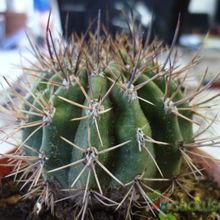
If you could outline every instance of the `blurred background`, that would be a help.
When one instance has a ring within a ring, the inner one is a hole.
[[[205,83],[220,71],[220,0],[150,0],[47,0],[0,0],[0,105],[3,104],[5,95],[1,95],[9,87],[3,78],[4,75],[12,84],[22,79],[22,73],[21,66],[31,66],[36,62],[35,58],[30,52],[30,46],[26,34],[27,34],[33,42],[43,49],[45,46],[45,36],[48,17],[51,10],[51,21],[50,26],[54,38],[62,35],[67,39],[73,31],[79,34],[85,32],[90,22],[97,17],[98,11],[101,8],[102,15],[101,22],[106,25],[113,35],[118,31],[123,31],[128,32],[128,26],[126,21],[134,19],[138,27],[142,25],[142,31],[145,35],[152,23],[152,40],[155,36],[169,45],[171,45],[179,16],[181,21],[179,33],[177,39],[176,46],[180,52],[180,65],[189,62],[199,48],[199,55],[201,58],[200,64],[193,69],[192,79],[201,77],[208,67],[208,72],[207,76],[204,80]],[[213,83],[212,86],[219,89],[210,90],[210,93],[218,94],[220,86],[220,79],[218,76]],[[219,149],[213,150],[212,155],[220,159]],[[220,131],[219,123],[215,130]]]
[[[153,35],[156,36],[169,44],[171,43],[176,26],[178,17],[180,14],[181,22],[180,34],[179,42],[185,46],[198,47],[200,42],[199,38],[194,37],[190,38],[189,35],[202,35],[209,32],[217,36],[220,34],[220,0],[184,0],[180,1],[172,0],[166,0],[166,4],[161,0],[76,0],[0,0],[0,42],[1,48],[6,49],[16,46],[19,42],[22,30],[29,29],[40,43],[45,31],[44,29],[50,9],[52,12],[56,27],[55,32],[66,32],[67,36],[74,32],[80,33],[85,32],[89,22],[96,17],[99,9],[102,11],[102,23],[106,24],[113,34],[120,29],[127,29],[127,24],[124,17],[132,11],[135,21],[147,29],[152,22],[153,26]]]
[[[29,52],[30,45],[26,35],[36,44],[40,47],[45,48],[45,37],[48,18],[51,11],[50,27],[52,32],[53,39],[62,35],[67,39],[74,32],[80,34],[84,33],[92,20],[97,17],[98,11],[101,8],[101,22],[106,25],[113,35],[119,31],[129,32],[127,21],[134,19],[137,27],[142,27],[141,33],[146,34],[151,24],[152,26],[152,40],[156,37],[163,41],[166,44],[171,45],[177,23],[178,17],[180,17],[180,28],[176,44],[181,52],[181,63],[187,63],[198,49],[200,49],[201,64],[194,68],[195,75],[199,77],[205,70],[208,66],[208,75],[206,80],[208,80],[220,70],[220,39],[220,0],[166,0],[166,4],[163,0],[62,0],[0,0],[0,76],[7,76],[14,82],[23,73],[17,66],[32,65],[35,59]],[[213,84],[218,85],[219,78]],[[3,87],[6,86],[2,80]]]
[[[101,8],[102,16],[101,22],[109,28],[113,35],[118,31],[128,31],[128,27],[126,19],[131,19],[131,14],[138,26],[141,24],[143,33],[146,34],[149,27],[152,23],[152,39],[156,37],[162,40],[167,44],[171,44],[177,23],[178,17],[180,17],[181,23],[176,45],[180,48],[181,54],[181,62],[185,63],[193,56],[194,52],[200,48],[200,55],[202,59],[201,65],[195,68],[195,74],[199,75],[204,72],[207,66],[209,66],[209,70],[208,78],[212,78],[213,74],[219,72],[220,64],[218,61],[220,57],[220,0],[180,0],[182,1],[173,0],[96,0],[0,0],[0,75],[6,75],[15,81],[22,72],[17,68],[16,72],[12,69],[18,65],[29,65],[34,62],[34,57],[31,56],[27,49],[29,46],[26,35],[26,32],[34,42],[41,47],[45,46],[44,40],[49,13],[51,10],[51,22],[50,26],[54,37],[55,38],[61,34],[67,39],[73,31],[79,34],[85,32],[90,22],[97,17],[98,11]],[[216,85],[219,84],[216,79]]]
[[[128,25],[128,21],[135,20],[136,27],[142,27],[141,32],[145,36],[150,26],[152,26],[152,30],[151,39],[158,38],[166,44],[171,45],[177,24],[178,17],[180,17],[180,25],[176,45],[180,52],[180,61],[179,65],[188,63],[195,53],[199,48],[200,64],[194,68],[193,73],[194,77],[199,77],[205,72],[208,66],[208,73],[204,83],[210,79],[219,72],[220,68],[220,0],[166,0],[166,4],[163,0],[60,0],[0,0],[0,77],[5,76],[12,82],[16,82],[22,74],[21,66],[26,66],[33,65],[35,58],[30,52],[30,44],[27,37],[27,34],[32,42],[40,47],[45,48],[45,42],[46,28],[48,21],[48,17],[51,11],[50,28],[54,39],[62,35],[67,41],[72,32],[80,34],[84,33],[91,22],[97,17],[99,8],[101,11],[101,21],[109,30],[114,36],[117,31],[129,32]],[[8,87],[4,80],[0,80],[0,94],[3,88]],[[220,82],[218,77],[213,84],[213,86],[219,86]]]
[[[50,9],[52,12],[52,20],[51,27],[54,37],[62,34],[67,38],[73,32],[81,33],[85,32],[89,24],[97,15],[98,10],[101,9],[102,13],[102,23],[106,25],[114,35],[118,31],[128,31],[128,26],[126,22],[127,17],[131,14],[137,23],[142,25],[145,34],[152,23],[152,40],[155,36],[167,43],[171,45],[177,22],[178,16],[180,16],[181,22],[177,43],[187,55],[183,60],[195,50],[202,47],[206,52],[201,51],[201,56],[205,58],[202,67],[210,66],[210,72],[217,72],[219,68],[218,63],[220,44],[220,0],[183,0],[179,1],[173,0],[166,0],[166,4],[163,0],[67,0],[0,0],[0,58],[1,68],[0,75],[11,73],[8,63],[18,64],[21,60],[20,51],[26,53],[25,48],[28,46],[25,32],[40,46],[44,46],[45,31]],[[212,66],[208,63],[213,61]],[[208,32],[208,37],[204,38]],[[198,72],[203,70],[199,68]]]

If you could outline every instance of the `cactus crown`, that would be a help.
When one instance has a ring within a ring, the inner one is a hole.
[[[74,36],[68,44],[62,40],[56,42],[51,36],[48,29],[47,44],[47,52],[41,52],[33,45],[33,50],[38,60],[38,65],[26,70],[27,74],[34,71],[35,81],[30,89],[23,85],[27,93],[25,97],[19,94],[15,89],[11,88],[12,92],[20,102],[2,109],[15,117],[17,121],[10,136],[19,131],[22,137],[14,154],[4,156],[12,158],[15,164],[14,173],[17,181],[25,181],[22,187],[28,187],[27,197],[34,195],[39,195],[36,203],[36,207],[49,206],[53,211],[54,201],[72,200],[80,210],[77,217],[85,218],[88,206],[92,209],[98,206],[112,207],[127,218],[131,216],[133,207],[154,207],[154,200],[163,197],[162,191],[170,186],[180,173],[182,161],[185,160],[195,176],[200,173],[190,157],[192,147],[200,147],[203,143],[197,141],[198,136],[193,135],[192,129],[193,125],[199,126],[198,122],[194,121],[193,114],[207,102],[194,103],[195,98],[207,87],[199,84],[192,94],[186,94],[186,89],[184,84],[190,69],[198,60],[194,59],[187,65],[177,69],[174,61],[170,58],[173,48],[166,50],[159,41],[143,44],[141,37],[137,35],[131,38],[124,34],[118,34],[114,39],[104,28],[102,37],[98,31],[96,35],[90,33],[83,37]],[[161,64],[157,59],[167,50],[169,54],[165,62]],[[198,114],[205,121],[206,116]]]

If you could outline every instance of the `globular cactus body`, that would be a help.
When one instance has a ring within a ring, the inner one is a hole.
[[[64,86],[60,88],[53,86],[44,87],[41,91],[48,105],[43,107],[44,115],[40,118],[44,122],[44,126],[29,139],[30,145],[34,147],[35,142],[39,144],[36,150],[46,155],[46,160],[44,170],[45,179],[57,181],[61,188],[76,187],[83,190],[86,187],[88,175],[90,175],[89,188],[97,188],[99,184],[105,188],[122,186],[131,181],[138,175],[142,175],[147,178],[159,176],[172,177],[179,173],[181,161],[181,154],[179,150],[180,143],[187,139],[193,139],[190,135],[183,137],[182,133],[186,128],[179,123],[178,116],[172,112],[166,104],[165,91],[166,81],[155,83],[147,73],[142,75],[133,83],[129,82],[129,78],[124,79],[125,83],[121,84],[111,76],[115,68],[117,77],[125,78],[128,73],[124,74],[122,69],[116,65],[111,69],[111,64],[107,70],[99,73],[88,73],[84,67],[68,86]],[[33,100],[33,107],[40,108],[40,100]],[[26,127],[22,133],[29,134],[34,130]],[[121,144],[126,144],[109,152],[107,149]],[[29,123],[36,121],[36,116],[29,118]],[[30,108],[29,112],[35,112],[35,108]],[[58,77],[52,76],[51,82]],[[106,153],[99,154],[99,152],[107,150]],[[79,147],[71,147],[71,143]],[[191,125],[186,129],[191,131]],[[157,142],[149,141],[154,138]],[[24,135],[23,140],[24,142],[27,135]],[[29,155],[30,150],[29,148],[26,155]],[[53,90],[54,94],[50,96],[49,95]],[[178,93],[179,99],[183,97]],[[137,89],[134,87],[141,87]]]
[[[129,210],[124,217],[128,218],[133,202],[140,207],[153,205],[152,200],[161,196],[160,192],[168,185],[160,183],[164,180],[169,183],[179,175],[182,161],[186,160],[191,169],[196,169],[187,154],[190,144],[195,142],[192,130],[194,121],[192,113],[196,111],[191,105],[192,95],[186,96],[182,87],[183,72],[179,71],[175,72],[173,67],[167,70],[156,61],[157,53],[152,51],[157,50],[157,42],[143,48],[141,41],[135,38],[131,41],[122,34],[118,40],[104,38],[100,43],[100,38],[90,37],[88,45],[83,47],[80,39],[74,44],[67,47],[61,43],[59,54],[55,49],[51,53],[51,46],[48,42],[49,55],[40,61],[42,69],[42,73],[27,98],[22,98],[21,111],[23,118],[21,129],[22,140],[16,153],[20,153],[23,164],[16,165],[16,176],[19,169],[25,173],[21,178],[27,178],[31,185],[29,190],[42,189],[37,203],[53,206],[52,200],[48,201],[48,189],[54,195],[57,189],[62,190],[69,190],[67,198],[73,198],[73,202],[83,207],[79,214],[84,218],[86,209],[90,200],[88,198],[93,192],[95,203],[103,201],[104,206],[108,202],[119,211],[125,203],[125,209]],[[138,42],[136,50],[132,46],[134,40]],[[196,95],[200,93],[200,86],[196,91]],[[43,182],[43,189],[38,186]],[[74,46],[75,50],[67,51]],[[76,195],[83,195],[79,199]],[[45,69],[51,70],[45,73]],[[52,186],[56,186],[55,192]]]

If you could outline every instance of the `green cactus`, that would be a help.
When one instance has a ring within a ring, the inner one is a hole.
[[[15,167],[15,174],[23,172],[19,180],[26,179],[25,185],[30,184],[29,193],[40,195],[36,204],[50,206],[52,210],[54,205],[53,197],[61,201],[69,198],[81,208],[78,214],[83,219],[89,205],[94,201],[94,209],[97,204],[114,208],[126,218],[130,218],[130,214],[134,203],[138,207],[152,206],[160,212],[154,205],[153,201],[163,196],[162,192],[167,186],[163,181],[170,185],[180,173],[183,160],[190,160],[187,154],[190,148],[187,144],[196,143],[194,139],[192,129],[194,121],[192,113],[196,111],[191,106],[191,97],[186,97],[182,89],[181,72],[175,73],[175,68],[165,69],[156,60],[158,53],[154,51],[162,46],[155,46],[156,42],[146,47],[142,46],[141,39],[136,38],[137,44],[134,49],[133,40],[120,34],[116,40],[108,36],[98,37],[92,35],[86,43],[79,38],[63,49],[62,42],[58,53],[55,48],[51,53],[51,46],[49,42],[50,54],[43,61],[42,72],[28,97],[22,101],[20,109],[25,119],[21,128],[22,140],[14,157],[23,164]],[[196,172],[199,171],[188,161],[190,167]],[[44,73],[44,67],[50,69],[50,73]],[[76,47],[70,53],[66,49]],[[197,95],[200,88],[197,88]],[[18,155],[22,155],[21,159]]]

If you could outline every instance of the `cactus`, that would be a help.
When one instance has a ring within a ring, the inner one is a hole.
[[[158,41],[143,45],[141,36],[135,36],[131,39],[124,34],[118,35],[115,39],[105,32],[101,37],[98,31],[98,35],[92,35],[82,38],[76,38],[67,44],[62,39],[57,50],[55,40],[48,33],[47,40],[48,53],[43,54],[33,46],[39,62],[36,76],[37,80],[30,89],[23,85],[29,96],[23,97],[12,88],[12,93],[21,102],[3,110],[16,117],[15,132],[22,133],[16,153],[3,156],[13,158],[15,179],[19,182],[24,182],[21,188],[28,187],[26,197],[37,195],[37,213],[44,207],[50,208],[53,212],[55,201],[71,200],[79,210],[75,217],[85,219],[88,206],[92,210],[100,206],[111,207],[123,216],[130,219],[133,207],[148,207],[153,212],[152,207],[162,212],[153,202],[165,196],[161,193],[179,176],[183,161],[187,162],[194,175],[200,174],[199,170],[194,164],[189,156],[192,152],[190,147],[199,147],[202,142],[197,142],[192,130],[193,124],[200,125],[194,120],[193,115],[206,101],[197,104],[193,103],[194,98],[207,88],[199,84],[194,93],[185,95],[184,82],[191,66],[196,60],[181,69],[175,69],[174,63],[167,67],[168,61],[162,64],[158,62],[157,58],[165,48]],[[197,114],[205,120],[205,115]],[[167,60],[172,52],[171,47]]]

